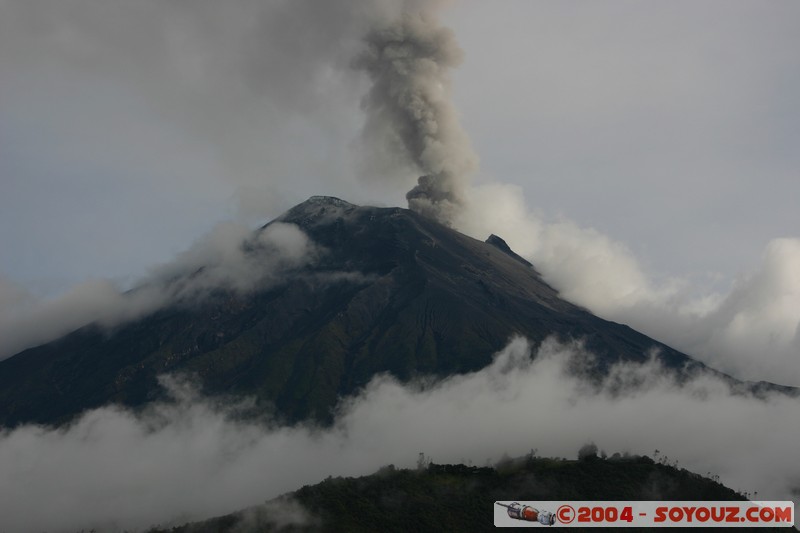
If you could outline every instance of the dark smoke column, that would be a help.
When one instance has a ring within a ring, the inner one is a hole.
[[[373,83],[362,104],[368,115],[364,133],[369,142],[378,139],[411,160],[423,175],[407,197],[411,209],[449,224],[463,202],[464,191],[471,175],[477,168],[477,158],[460,123],[450,95],[449,70],[459,64],[463,55],[451,30],[440,25],[435,17],[439,2],[420,3],[422,11],[407,11],[396,20],[367,34],[365,38],[367,49],[355,60],[356,67],[367,72]]]

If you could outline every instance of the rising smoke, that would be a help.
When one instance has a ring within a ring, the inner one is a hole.
[[[566,299],[588,307],[605,318],[622,321],[693,355],[718,368],[747,379],[765,379],[792,385],[800,385],[800,280],[798,276],[799,239],[776,239],[768,244],[760,270],[740,278],[729,293],[709,293],[680,279],[655,282],[645,273],[628,247],[591,228],[582,228],[570,220],[548,221],[527,209],[518,188],[498,183],[471,186],[470,175],[477,170],[478,160],[460,123],[451,97],[449,71],[463,59],[453,33],[437,21],[439,2],[418,11],[405,11],[388,23],[382,22],[366,36],[367,51],[359,56],[355,65],[369,74],[372,85],[362,104],[367,114],[364,136],[365,144],[374,152],[404,153],[424,175],[407,195],[410,208],[437,219],[480,239],[492,232],[504,236],[515,249],[531,260]]]
[[[432,2],[426,10],[404,12],[396,19],[369,32],[365,39],[367,50],[356,58],[355,67],[368,73],[373,85],[361,104],[367,115],[363,136],[368,145],[383,143],[391,147],[388,151],[404,153],[423,175],[406,197],[411,209],[449,224],[464,204],[464,189],[468,186],[470,175],[477,170],[477,158],[461,125],[450,95],[449,70],[461,63],[462,53],[452,31],[438,23],[435,10],[441,2]]]

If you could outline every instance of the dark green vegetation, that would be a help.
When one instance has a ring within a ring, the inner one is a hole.
[[[442,376],[477,370],[490,362],[493,353],[504,347],[512,335],[521,334],[537,344],[553,333],[564,339],[585,339],[586,347],[598,355],[598,372],[616,360],[642,360],[651,348],[657,347],[664,362],[673,368],[701,368],[693,359],[623,325],[603,320],[565,301],[498,237],[482,243],[405,209],[358,207],[336,199],[315,197],[287,212],[280,220],[300,226],[325,252],[309,267],[290,273],[279,286],[245,295],[220,291],[202,302],[181,302],[109,331],[90,325],[49,344],[33,348],[0,362],[0,426],[13,426],[25,422],[62,423],[84,410],[113,402],[138,407],[162,394],[155,378],[161,373],[184,372],[199,376],[206,393],[254,395],[263,410],[272,409],[289,421],[311,418],[329,422],[338,399],[358,391],[378,372],[390,372],[404,381],[421,374]]]
[[[331,532],[420,531],[497,531],[493,525],[493,505],[494,501],[533,500],[710,500],[745,501],[742,495],[716,482],[685,470],[658,463],[647,457],[618,457],[603,459],[593,456],[577,461],[531,457],[503,461],[493,468],[458,465],[430,465],[419,471],[399,470],[389,466],[370,476],[358,478],[330,478],[317,485],[309,486],[259,507],[206,521],[165,530],[174,533],[211,533],[261,531]],[[303,517],[302,523],[286,524],[287,516]],[[792,530],[787,528],[773,528],[782,531]]]

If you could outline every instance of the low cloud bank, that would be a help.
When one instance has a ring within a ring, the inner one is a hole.
[[[584,228],[569,220],[551,221],[527,208],[520,189],[515,186],[493,183],[472,187],[467,193],[466,206],[455,223],[458,229],[480,238],[492,233],[502,236],[514,250],[532,261],[548,282],[558,289],[564,298],[588,308],[599,316],[625,323],[740,379],[766,380],[800,387],[800,238],[781,238],[770,241],[756,270],[738,278],[728,293],[713,292],[678,278],[656,281],[645,270],[626,246],[591,228]]]
[[[275,222],[257,233],[239,223],[227,222],[218,225],[207,235],[169,263],[157,267],[131,291],[123,292],[112,282],[105,280],[92,281],[78,285],[62,296],[51,300],[39,301],[15,285],[0,278],[0,359],[10,356],[26,348],[49,341],[92,322],[113,326],[136,318],[170,304],[195,300],[218,288],[244,292],[258,288],[265,288],[280,282],[294,269],[314,260],[322,252],[296,225]]]
[[[275,426],[267,422],[244,421],[239,415],[250,404],[203,397],[186,380],[162,378],[175,401],[155,404],[139,414],[110,406],[88,412],[67,428],[53,429],[27,425],[0,435],[0,528],[16,531],[69,531],[93,527],[105,530],[140,528],[218,515],[258,503],[328,476],[367,474],[388,463],[411,467],[421,451],[438,463],[496,460],[504,454],[521,455],[536,447],[542,455],[574,457],[580,447],[592,439],[602,450],[652,454],[656,448],[692,471],[718,474],[722,482],[738,490],[758,491],[760,498],[788,499],[800,484],[795,444],[800,438],[800,401],[776,395],[763,400],[729,394],[726,384],[701,375],[680,386],[658,362],[617,365],[604,382],[591,384],[565,369],[586,368],[593,358],[578,344],[563,345],[547,340],[532,358],[529,343],[516,338],[482,371],[450,378],[432,385],[402,385],[386,375],[373,379],[360,395],[342,403],[333,428]]]

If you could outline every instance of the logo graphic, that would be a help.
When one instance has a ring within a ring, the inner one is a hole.
[[[498,505],[506,508],[507,510],[508,516],[514,519],[532,522],[537,522],[544,525],[555,525],[556,517],[552,512],[537,509],[533,507],[514,502],[507,504],[499,502],[494,502]]]
[[[788,501],[606,501],[563,501],[520,500],[511,502],[494,501],[493,511],[495,527],[533,527],[550,526],[587,528],[632,527],[671,527],[675,528],[710,527],[792,527],[795,516],[794,502]]]

